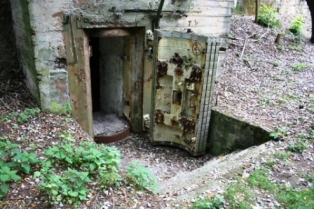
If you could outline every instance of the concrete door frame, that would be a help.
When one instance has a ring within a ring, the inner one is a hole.
[[[89,40],[90,37],[109,37],[130,35],[129,51],[130,61],[130,80],[131,86],[129,98],[130,112],[129,118],[132,131],[137,132],[143,131],[143,86],[144,64],[145,36],[145,27],[136,27],[132,26],[128,27],[122,27],[91,25],[85,28],[79,27],[80,18],[74,16],[70,16],[68,24],[65,24],[63,34],[66,47],[69,85],[70,96],[72,107],[72,114],[74,118],[87,133],[92,137],[94,136],[93,129],[91,82],[89,60],[90,55]]]

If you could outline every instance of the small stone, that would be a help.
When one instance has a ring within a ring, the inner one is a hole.
[[[147,203],[147,207],[150,208],[151,208],[152,205],[148,202]]]
[[[274,201],[274,203],[276,207],[280,207],[282,205],[276,201]]]
[[[144,192],[140,191],[135,192],[140,196],[144,195],[143,194],[143,193]]]

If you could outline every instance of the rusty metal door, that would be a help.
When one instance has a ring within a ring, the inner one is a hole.
[[[193,155],[200,155],[205,153],[210,121],[211,105],[218,59],[218,54],[220,42],[220,38],[213,38],[189,33],[162,31],[155,31],[154,53],[155,51],[154,63],[152,95],[151,120],[150,124],[151,140],[153,144],[161,144],[177,146],[185,149]]]
[[[72,114],[75,120],[79,123],[83,130],[93,137],[92,105],[91,104],[91,92],[89,58],[90,56],[89,43],[87,35],[84,30],[78,29],[76,26],[76,17],[72,16],[69,20],[70,22],[64,26],[64,32],[63,32],[66,48],[67,57],[68,73],[70,96],[72,107]]]

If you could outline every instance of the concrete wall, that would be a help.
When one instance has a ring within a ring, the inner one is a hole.
[[[236,119],[223,113],[216,110],[212,110],[210,123],[209,136],[207,143],[208,148],[210,153],[214,155],[218,155],[231,152],[238,149],[245,149],[252,146],[261,144],[273,139],[269,136],[269,132],[261,127],[247,123],[247,122]]]
[[[38,78],[36,77],[37,73],[35,66],[34,59],[34,52],[32,36],[33,30],[30,23],[30,15],[28,1],[20,0],[11,0],[12,14],[14,25],[15,36],[17,49],[20,63],[19,63],[25,73],[27,85],[34,97],[39,101],[39,95]]]
[[[11,75],[12,77],[13,70],[18,70],[19,68],[18,61],[16,53],[16,46],[13,28],[12,16],[11,11],[10,2],[8,1],[1,1],[0,4],[0,15],[1,13],[0,22],[0,76],[0,81],[1,83],[1,78],[5,79],[10,77]]]
[[[102,22],[113,27],[117,26],[135,24],[133,25],[142,24],[148,29],[152,29],[151,18],[152,12],[121,12],[126,9],[139,9],[145,10],[156,9],[159,3],[154,0],[141,0],[133,1],[117,0],[113,1],[103,0],[31,0],[27,1],[21,0],[11,0],[14,13],[13,17],[15,24],[15,32],[18,40],[17,44],[21,52],[21,60],[22,66],[27,76],[28,85],[32,92],[40,102],[41,108],[51,110],[51,104],[58,104],[63,105],[69,103],[68,77],[67,68],[60,60],[66,59],[64,39],[62,35],[64,14],[81,16],[85,20],[92,22]],[[162,13],[160,24],[161,29],[181,31],[187,31],[188,28],[194,32],[202,35],[217,36],[228,34],[231,21],[231,9],[233,5],[233,0],[166,0],[163,10],[186,10],[187,17],[181,17],[180,14],[174,12]],[[145,89],[150,86],[150,77],[152,70],[152,61],[147,50],[147,55],[145,63]],[[150,106],[150,101],[145,99],[144,106],[147,114]],[[224,61],[225,55],[222,51],[220,59],[220,66]],[[150,91],[145,91],[144,98],[149,98]]]
[[[123,116],[123,107],[124,103],[123,96],[124,82],[123,78],[124,72],[122,56],[125,53],[123,52],[124,46],[124,37],[112,37],[108,38],[100,38],[100,78],[101,82],[100,86],[101,98],[101,109],[105,114],[114,113],[120,116]]]

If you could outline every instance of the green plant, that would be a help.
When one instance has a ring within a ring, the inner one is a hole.
[[[89,173],[87,172],[81,172],[70,168],[61,175],[58,175],[51,170],[46,173],[42,173],[38,172],[35,173],[34,177],[41,177],[42,179],[40,184],[39,189],[48,195],[51,200],[52,204],[57,204],[61,202],[67,202],[71,204],[77,204],[81,201],[87,199],[88,190],[87,186],[92,180],[88,177]]]
[[[64,161],[67,163],[71,164],[75,163],[72,161],[76,158],[74,158],[75,152],[72,144],[67,143],[59,146],[57,146],[49,147],[45,152],[46,157],[53,160]]]
[[[266,167],[272,168],[273,167],[277,164],[276,160],[271,160],[266,162],[265,163]]]
[[[284,98],[279,98],[279,102],[282,103],[286,103],[288,101],[287,97],[282,97]]]
[[[281,160],[285,160],[289,159],[290,155],[291,157],[291,152],[284,151],[282,152],[276,152],[274,155],[275,157]]]
[[[281,187],[276,194],[276,199],[278,199],[285,207],[283,208],[292,209],[310,209],[314,208],[314,188],[306,189],[300,190],[302,189],[295,189],[291,187]]]
[[[28,108],[23,111],[24,112],[19,113],[15,112],[12,113],[12,116],[16,117],[17,121],[21,123],[29,122],[28,121],[29,119],[33,117],[38,113],[40,113],[40,109],[38,108],[30,109]]]
[[[298,71],[302,71],[310,68],[309,67],[309,66],[303,63],[298,63],[292,66],[293,68],[293,70]]]
[[[283,138],[283,137],[288,135],[288,130],[285,128],[284,127],[282,128],[277,127],[276,129],[270,132],[270,137],[273,137],[275,139],[279,139]]]
[[[10,116],[8,115],[3,115],[5,116],[1,116],[0,119],[0,120],[4,122],[8,122],[10,120]]]
[[[263,97],[262,99],[261,97],[261,104],[265,106],[269,106],[274,104],[273,100],[267,97]]]
[[[0,189],[0,198],[4,197],[7,193],[9,188],[9,183],[14,181],[18,181],[20,178],[21,177],[16,174],[19,171],[17,170],[11,170],[9,166],[5,165],[2,165],[5,163],[1,162],[0,163],[1,168],[0,171],[0,184],[1,182]]]
[[[288,96],[289,98],[295,100],[293,99],[298,99],[300,97],[298,96],[293,94],[289,94]]]
[[[305,26],[304,22],[305,20],[303,16],[301,15],[299,15],[292,19],[291,25],[289,29],[294,35],[300,35],[302,30]]]
[[[230,206],[230,208],[249,209],[251,209],[253,204],[256,200],[256,196],[254,195],[252,191],[248,186],[244,184],[244,183],[241,179],[236,182],[231,184],[227,187],[226,193],[224,195]]]
[[[36,164],[40,162],[37,158],[37,155],[34,153],[29,153],[25,151],[21,152],[17,151],[19,152],[16,152],[14,157],[13,157],[15,165],[17,165],[14,167],[20,167],[21,171],[22,171],[27,174],[29,174],[31,170],[31,164]],[[13,163],[12,164],[13,166]]]
[[[283,51],[285,49],[283,45],[277,45],[277,48],[281,51]]]
[[[72,107],[70,102],[64,104],[60,104],[54,101],[53,101],[50,106],[50,111],[56,114],[61,114],[62,116],[62,114],[66,115],[71,113],[72,111]]]
[[[35,164],[41,162],[37,158],[36,154],[32,153],[29,153],[25,151],[22,152],[18,149],[19,145],[11,142],[5,137],[0,137],[0,168],[1,166],[0,173],[0,198],[6,195],[8,191],[10,183],[11,183],[20,179],[19,173],[22,172],[29,174],[31,170],[31,164]]]
[[[137,162],[134,162],[126,167],[127,171],[127,176],[130,181],[133,182],[138,185],[141,190],[145,188],[154,193],[158,192],[157,191],[158,186],[158,182],[157,177],[150,172],[148,168],[145,167],[141,164]]]
[[[41,171],[36,173],[35,177],[39,177],[43,180],[39,188],[45,193],[50,196],[52,203],[56,204],[62,201],[66,201],[71,204],[76,204],[82,200],[86,199],[88,183],[92,180],[97,181],[100,188],[105,188],[112,185],[119,185],[121,180],[118,167],[121,161],[120,157],[120,153],[115,147],[108,147],[102,144],[98,146],[97,144],[89,142],[83,142],[78,146],[72,143],[73,140],[65,139],[70,142],[50,147],[45,151],[45,156],[50,160],[43,162]],[[69,169],[61,175],[56,174],[53,170],[52,165],[56,164],[57,163],[62,167],[66,167]],[[61,138],[65,138],[69,137],[69,133],[63,133]]]
[[[225,201],[223,197],[219,195],[218,195],[213,198],[208,198],[200,200],[196,201],[193,207],[195,209],[222,209]]]
[[[310,112],[314,113],[314,104],[311,104],[309,107]]]
[[[302,153],[306,148],[307,150],[307,146],[308,146],[306,142],[302,139],[297,139],[297,141],[295,142],[290,142],[288,148],[289,151],[294,152]]]
[[[305,178],[305,179],[308,183],[309,188],[313,190],[314,193],[314,173],[310,173],[306,175]]]
[[[65,118],[66,123],[68,123],[72,121],[72,118]]]
[[[266,169],[257,169],[249,176],[248,181],[249,185],[254,187],[258,187],[265,190],[273,191],[276,189],[276,185],[270,181],[268,177],[268,172],[270,172]]]
[[[272,63],[274,67],[279,67],[280,64],[278,62],[274,62]]]
[[[277,10],[275,8],[268,6],[264,4],[261,4],[259,15],[257,21],[259,24],[268,27],[273,28],[280,28],[281,26],[280,19],[279,19]]]
[[[71,142],[75,142],[75,138],[71,135],[72,134],[67,131],[63,131],[63,132],[59,134],[59,138],[63,140],[66,140]]]
[[[33,150],[37,149],[39,147],[35,144],[30,144],[29,147]]]
[[[289,47],[291,50],[300,51],[302,50],[302,46],[300,45],[289,45]]]
[[[99,176],[99,181],[103,187],[115,184],[119,184],[120,180],[120,176],[118,172],[118,167],[121,161],[120,157],[120,153],[117,149],[113,147],[109,147],[102,145],[97,146],[95,143],[87,142],[83,142],[80,146],[76,146],[72,143],[67,143],[51,147],[46,150],[45,155],[54,162],[59,162],[71,167],[79,168],[90,173],[91,175],[98,174]]]
[[[289,75],[290,73],[291,75],[291,70],[285,70],[285,73]]]
[[[310,183],[314,183],[314,173],[312,173],[308,174],[305,178],[307,182],[308,181]],[[314,186],[314,185],[313,184],[313,186]]]

